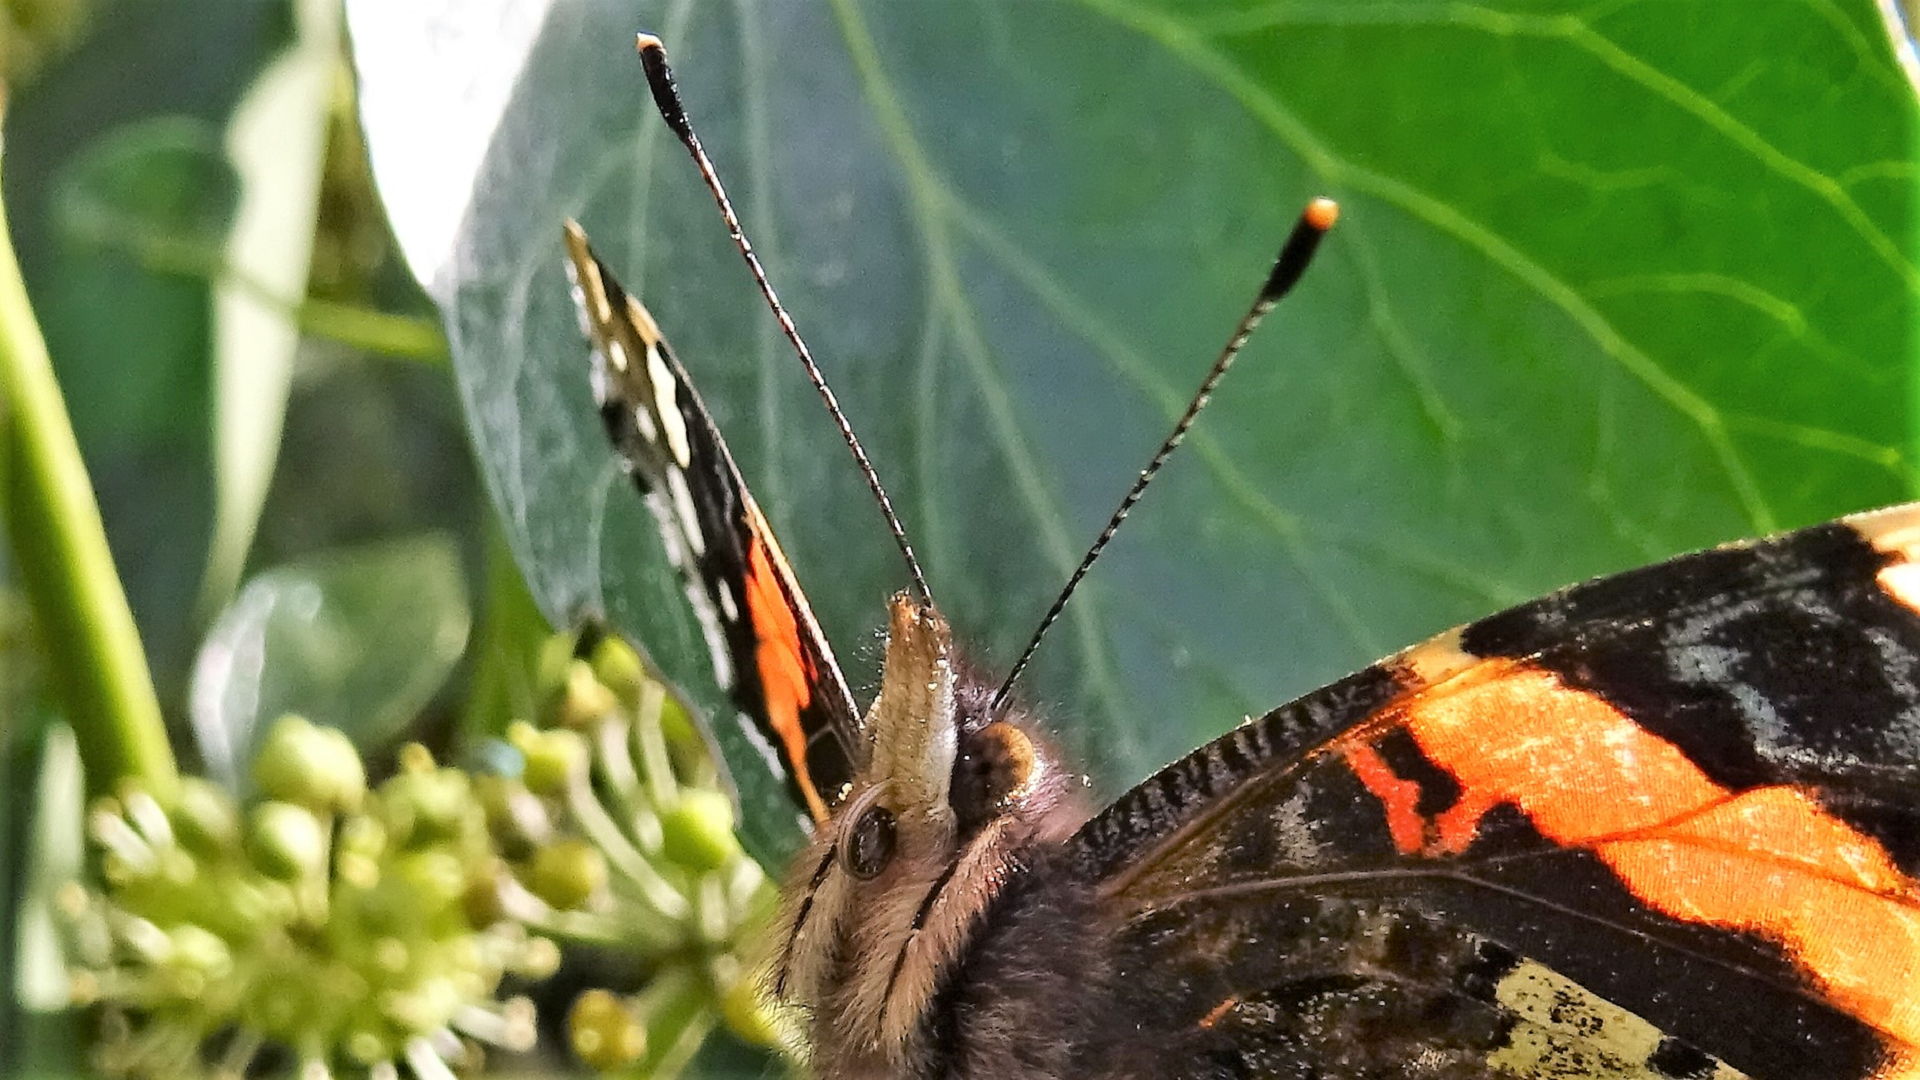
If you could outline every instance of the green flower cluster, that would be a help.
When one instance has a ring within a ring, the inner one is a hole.
[[[293,1071],[306,1080],[342,1074],[445,1080],[480,1065],[482,1046],[529,1049],[536,1033],[531,1002],[497,998],[504,977],[541,980],[558,969],[562,946],[615,952],[637,962],[646,982],[632,995],[592,989],[577,998],[568,1019],[573,1052],[587,1065],[665,1078],[681,1070],[717,1024],[764,1047],[785,1045],[786,1033],[759,993],[740,944],[771,910],[774,887],[736,841],[732,805],[703,737],[626,644],[607,638],[585,650],[571,637],[555,639],[536,676],[539,723],[514,722],[507,733],[519,767],[484,776],[437,765],[423,746],[405,747],[397,773],[371,791],[358,753],[343,734],[288,715],[274,725],[251,768],[255,795],[244,806],[219,786],[190,778],[170,805],[133,786],[91,808],[87,825],[100,854],[100,887],[64,890],[78,1002],[99,1005],[108,1020],[96,1063],[112,1075],[164,1078]]]
[[[482,794],[498,837],[518,833],[518,846],[506,846],[528,890],[560,909],[558,901],[583,900],[566,911],[515,910],[516,917],[559,939],[594,943],[638,958],[649,971],[645,986],[631,996],[593,990],[577,998],[568,1019],[575,1055],[597,1069],[635,1068],[642,1075],[665,1078],[680,1071],[717,1023],[752,1044],[786,1046],[790,1037],[760,993],[743,942],[769,916],[776,891],[759,866],[741,850],[734,833],[734,812],[706,743],[681,705],[647,674],[634,650],[616,638],[601,638],[583,652],[554,653],[543,666],[548,692],[543,725],[515,724],[508,736],[525,761],[519,778],[492,783]],[[554,860],[569,844],[581,842],[604,858],[605,879],[585,880]]]
[[[319,1080],[343,1070],[374,1076],[449,1077],[453,1068],[477,1064],[479,1043],[525,1049],[534,1038],[533,1007],[523,999],[500,1002],[494,996],[505,974],[544,978],[558,965],[554,944],[488,912],[505,875],[481,804],[466,773],[437,766],[423,747],[407,747],[398,774],[370,792],[359,758],[344,735],[291,716],[276,722],[253,766],[256,799],[242,808],[228,792],[204,781],[189,780],[171,806],[134,787],[92,808],[87,826],[100,851],[101,892],[72,887],[62,895],[73,937],[76,999],[101,1003],[109,1019],[96,1063],[111,1074],[160,1077],[245,1074],[258,1063],[288,1054],[299,1076]]]

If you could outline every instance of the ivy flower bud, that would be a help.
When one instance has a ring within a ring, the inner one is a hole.
[[[611,1072],[632,1066],[644,1056],[647,1044],[645,1028],[634,1011],[623,999],[605,989],[590,989],[576,998],[568,1016],[568,1030],[572,1051],[583,1063],[600,1072]]]
[[[734,824],[732,804],[725,794],[711,789],[683,789],[677,803],[661,815],[662,848],[667,857],[680,865],[699,872],[709,872],[719,869],[740,853],[741,849],[733,830]]]
[[[382,785],[381,794],[385,811],[393,823],[396,843],[405,848],[417,848],[455,840],[468,820],[468,811],[474,807],[473,794],[466,775],[456,770],[429,768],[425,770],[404,772]]]
[[[621,700],[635,700],[649,681],[638,653],[622,639],[616,636],[606,636],[595,646],[590,662],[592,671],[597,680]]]
[[[605,889],[607,880],[607,869],[604,856],[589,844],[575,839],[544,846],[536,855],[523,880],[527,888],[552,907],[562,910],[577,909]]]
[[[310,809],[289,802],[269,801],[256,806],[249,818],[246,840],[248,852],[255,866],[268,877],[283,881],[295,881],[320,872],[326,861],[327,837],[320,821]]]
[[[586,728],[602,720],[618,709],[620,702],[613,692],[597,678],[592,666],[584,660],[574,660],[568,666],[565,680],[555,705],[553,722],[555,726],[577,729]]]
[[[587,759],[587,745],[578,733],[566,730],[541,731],[523,723],[517,723],[509,729],[508,738],[524,754],[523,781],[530,792],[545,797],[555,797],[564,794],[576,771],[584,767]]]
[[[240,827],[238,814],[230,797],[218,786],[198,777],[187,777],[182,779],[177,801],[169,816],[176,837],[183,848],[196,857],[212,859],[234,850],[239,841]]]
[[[510,859],[521,860],[530,857],[538,846],[549,841],[555,832],[551,816],[545,803],[531,793],[519,781],[497,776],[482,776],[475,779],[475,792],[484,810],[488,831],[501,854]]]
[[[252,772],[255,784],[266,798],[304,805],[323,812],[356,810],[367,792],[365,771],[357,752],[345,735],[335,729],[316,726],[298,715],[288,714],[276,721],[255,760]]]

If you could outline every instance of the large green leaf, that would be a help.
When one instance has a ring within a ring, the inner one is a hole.
[[[605,612],[701,703],[717,705],[695,633],[650,526],[599,435],[560,264],[559,221],[577,215],[672,336],[782,535],[856,687],[872,688],[883,599],[904,577],[860,482],[761,307],[691,171],[650,110],[630,35],[643,27],[667,38],[689,104],[763,254],[894,493],[941,603],[989,671],[1004,665],[1200,374],[1305,198],[1323,191],[1344,201],[1345,217],[1304,286],[1275,316],[1057,630],[1026,687],[1108,794],[1235,723],[1423,635],[1583,576],[1901,498],[1909,492],[1915,300],[1913,104],[1868,1],[1739,3],[1127,2],[648,4],[551,0],[542,17],[430,19],[410,31],[367,4],[351,9],[376,170],[414,267],[444,307],[474,436],[515,552],[551,618]],[[780,844],[776,790],[737,744],[731,761],[767,850]]]

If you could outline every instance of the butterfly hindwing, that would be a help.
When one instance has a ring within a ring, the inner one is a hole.
[[[1157,1026],[1141,1045],[1167,1048],[1169,1076],[1212,1058],[1312,1066],[1353,1059],[1352,1076],[1404,1074],[1363,1067],[1367,1061],[1430,1061],[1434,1075],[1551,1077],[1696,1076],[1853,1080],[1920,1075],[1920,594],[1920,508],[1905,506],[1597,580],[1468,625],[1250,722],[1143,783],[1080,830],[1073,854],[1118,923],[1123,985]]]
[[[594,346],[593,384],[608,433],[655,519],[710,647],[717,681],[741,712],[757,741],[770,747],[784,765],[795,801],[818,823],[850,777],[856,744],[854,704],[833,654],[762,512],[750,495],[723,439],[649,312],[624,290],[592,251],[579,225],[567,223],[566,238],[583,330]]]

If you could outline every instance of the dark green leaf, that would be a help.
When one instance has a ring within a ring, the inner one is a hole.
[[[439,177],[438,208],[462,207],[452,237],[417,229],[410,256],[444,306],[475,437],[513,547],[551,618],[605,611],[709,708],[716,704],[698,641],[651,528],[600,437],[560,266],[559,221],[577,215],[673,338],[781,534],[857,688],[871,689],[883,598],[905,580],[870,501],[759,302],[686,162],[652,113],[630,41],[639,28],[665,36],[690,109],[774,275],[891,487],[941,603],[989,671],[1004,665],[1196,382],[1307,196],[1339,197],[1346,214],[1305,283],[1276,314],[1046,646],[1027,688],[1109,793],[1235,723],[1417,638],[1571,580],[1908,495],[1915,306],[1913,104],[1869,0],[1754,4],[1325,2],[788,3],[738,8],[554,0],[523,42],[359,41],[375,159],[403,238]],[[396,91],[422,76],[447,87],[488,86],[500,106],[454,119]],[[778,799],[737,744],[731,762],[754,814]],[[479,131],[460,154],[424,134]]]
[[[71,241],[86,248],[127,252],[149,267],[208,277],[220,263],[220,247],[231,224],[239,198],[239,183],[222,147],[218,128],[190,117],[175,116],[134,123],[113,131],[86,149],[71,165],[57,194],[55,209],[59,226]]]

